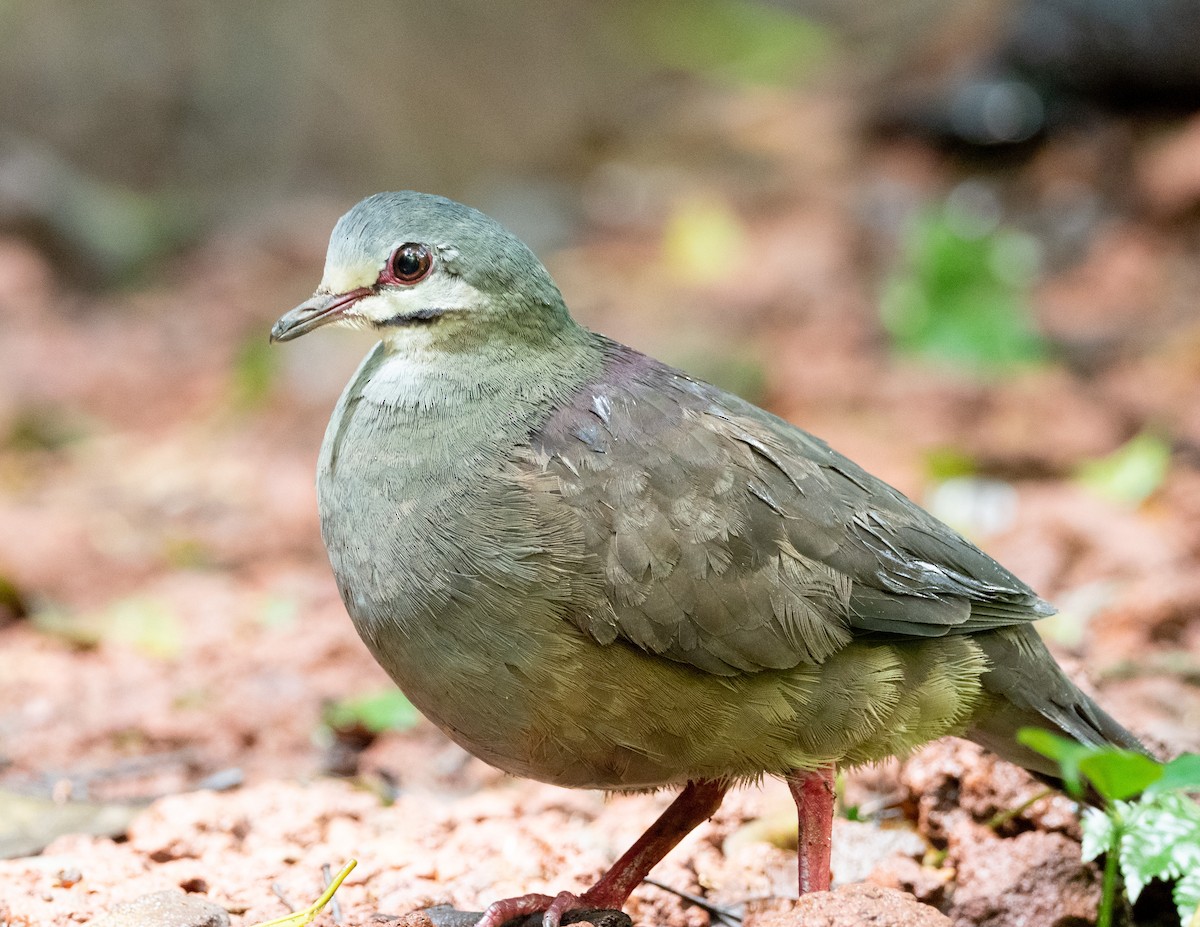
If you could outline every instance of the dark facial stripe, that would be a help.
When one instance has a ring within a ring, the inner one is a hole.
[[[435,321],[445,314],[444,310],[433,308],[426,308],[411,314],[394,316],[376,323],[376,327],[398,327],[413,324],[423,324]]]

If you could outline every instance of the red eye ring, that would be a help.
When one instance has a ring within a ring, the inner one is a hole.
[[[380,283],[411,286],[426,278],[433,268],[433,250],[426,244],[409,242],[398,246],[393,252],[380,276]]]

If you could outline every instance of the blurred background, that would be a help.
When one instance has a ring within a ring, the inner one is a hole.
[[[1200,0],[795,0],[736,0],[286,3],[0,0],[0,781],[14,826],[0,841],[8,856],[32,853],[66,832],[124,833],[144,799],[209,786],[338,774],[393,796],[415,788],[463,792],[500,782],[417,719],[363,650],[343,613],[320,546],[312,483],[317,449],[332,405],[370,339],[339,331],[269,348],[269,324],[316,287],[331,224],[362,195],[410,187],[461,199],[503,220],[543,256],[577,316],[591,326],[727,387],[820,435],[984,546],[1063,609],[1041,627],[1058,654],[1122,721],[1167,752],[1200,748],[1200,36]]]

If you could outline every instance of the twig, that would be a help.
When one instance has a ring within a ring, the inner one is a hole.
[[[271,884],[271,890],[282,903],[287,910],[294,913],[296,909],[295,905],[286,895],[283,888],[280,883],[276,882]]]
[[[1056,789],[1046,788],[1014,808],[998,812],[989,819],[986,826],[993,831],[1007,823],[1044,798],[1056,794]]]
[[[339,901],[335,894],[330,900],[329,908],[331,916],[335,924],[342,924],[342,914]],[[333,880],[333,876],[330,864],[327,863],[322,865],[322,875],[325,889],[328,889]]]
[[[733,925],[740,925],[743,919],[741,915],[728,909],[715,905],[703,898],[650,878],[645,878],[643,882],[673,894],[689,903],[701,908],[721,921]]]

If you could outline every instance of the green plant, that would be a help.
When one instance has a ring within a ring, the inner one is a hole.
[[[166,660],[178,658],[184,646],[184,628],[178,616],[168,603],[154,596],[136,595],[113,601],[102,609],[88,612],[75,612],[52,606],[36,610],[32,616],[33,626],[39,631],[57,638],[79,649],[90,649],[107,643],[130,646],[148,657]]]
[[[961,208],[947,207],[919,218],[905,238],[903,261],[884,286],[881,302],[882,320],[897,350],[979,371],[997,373],[1044,359],[1049,351],[1029,319],[1028,294],[1038,259],[1038,242],[1025,234],[974,220]]]
[[[344,880],[357,865],[357,860],[351,859],[333,879],[320,897],[312,904],[297,912],[254,925],[254,927],[307,927],[320,913],[325,906],[329,903]]]
[[[398,689],[390,688],[378,692],[330,703],[322,711],[322,722],[333,731],[343,731],[360,728],[371,734],[376,734],[389,730],[404,730],[416,724],[420,717],[416,709]]]
[[[1021,743],[1059,763],[1067,792],[1078,799],[1083,797],[1085,779],[1104,802],[1104,808],[1088,807],[1083,814],[1083,859],[1090,860],[1106,854],[1098,927],[1111,926],[1115,904],[1118,872],[1132,903],[1153,878],[1174,882],[1173,896],[1182,925],[1200,927],[1200,806],[1185,793],[1200,791],[1200,755],[1186,753],[1163,765],[1137,752],[1111,747],[1086,747],[1040,729],[1026,728],[1017,734]]]
[[[1076,476],[1078,481],[1095,492],[1111,500],[1131,506],[1137,506],[1157,491],[1166,478],[1170,465],[1171,449],[1168,441],[1152,432],[1142,432],[1107,456],[1087,461],[1079,466]]]

